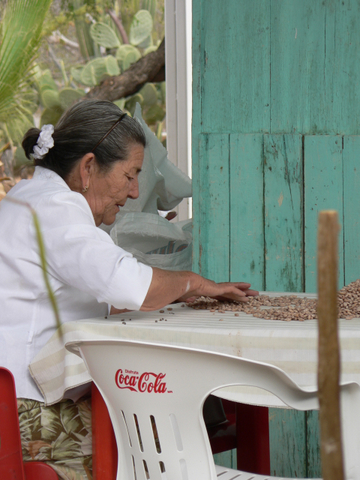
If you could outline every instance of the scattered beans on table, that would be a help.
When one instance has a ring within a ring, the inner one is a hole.
[[[228,301],[220,301],[207,297],[200,297],[193,302],[188,304],[191,308],[198,310],[208,309],[210,312],[223,313],[226,311],[235,312],[244,312],[260,318],[287,321],[301,321],[317,318],[317,300],[308,298],[300,298],[295,295],[289,295],[277,297],[271,297],[267,295],[260,295],[255,297],[249,297],[249,301],[245,303],[240,303]],[[338,306],[339,318],[345,319],[349,320],[360,316],[360,279],[359,279],[342,288],[338,293]],[[234,314],[238,317],[238,313]]]

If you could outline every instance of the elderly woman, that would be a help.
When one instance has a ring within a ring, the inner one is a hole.
[[[101,224],[110,225],[115,221],[115,217],[128,198],[138,198],[138,177],[141,172],[146,141],[143,131],[138,121],[125,114],[113,103],[102,101],[82,101],[66,111],[55,128],[48,125],[39,130],[33,127],[26,133],[22,144],[27,157],[34,160],[36,168],[32,179],[19,182],[0,205],[0,257],[1,261],[0,292],[1,313],[0,320],[0,364],[10,369],[14,375],[20,404],[19,412],[30,416],[30,410],[34,410],[33,418],[46,412],[42,397],[28,371],[28,365],[54,332],[56,327],[52,307],[45,286],[32,214],[29,205],[37,212],[46,249],[47,270],[52,288],[55,293],[62,322],[106,315],[111,307],[113,312],[122,309],[149,311],[160,308],[174,301],[201,295],[214,297],[221,296],[237,301],[246,301],[248,296],[256,294],[247,283],[215,283],[189,271],[173,272],[150,267],[140,263],[130,254],[114,244],[109,235],[99,228]],[[43,432],[34,433],[28,426],[23,442],[26,459],[51,458],[60,478],[86,478],[91,467],[89,458],[66,460],[56,459],[53,446],[59,442],[54,437],[54,428],[42,425]],[[83,406],[74,425],[75,433],[68,424],[67,433],[75,443],[77,438],[87,438],[86,427],[82,418]],[[69,410],[72,418],[77,416],[72,402],[64,400],[53,413],[60,416]],[[70,466],[79,472],[71,477],[68,470]],[[83,444],[79,450],[84,454]]]

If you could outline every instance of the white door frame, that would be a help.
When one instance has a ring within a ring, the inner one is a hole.
[[[169,160],[175,164],[178,168],[191,177],[191,138],[192,82],[191,54],[192,30],[192,0],[165,0],[165,57],[166,79],[166,113],[167,147]],[[179,221],[190,217],[191,199],[184,199],[177,208]]]

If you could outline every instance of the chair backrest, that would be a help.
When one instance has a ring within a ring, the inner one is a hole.
[[[122,340],[106,341],[92,341],[88,340],[66,345],[73,352],[79,350],[108,407],[113,424],[119,453],[118,478],[125,480],[165,480],[217,479],[214,464],[202,413],[203,403],[210,393],[223,386],[238,385],[256,386],[272,392],[290,407],[300,410],[318,409],[317,392],[304,392],[281,370],[273,366],[236,357],[186,348]]]
[[[58,476],[52,467],[42,462],[31,462],[23,463],[21,442],[17,404],[15,381],[11,372],[4,367],[0,367],[0,479],[13,480],[58,480]]]
[[[12,373],[4,367],[0,367],[0,478],[12,480],[24,480],[25,476],[22,456],[21,443],[19,431],[19,423],[14,379]]]

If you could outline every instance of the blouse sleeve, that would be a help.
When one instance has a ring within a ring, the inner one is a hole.
[[[120,309],[139,310],[146,296],[152,280],[152,268],[137,261],[130,253],[115,245],[108,234],[96,226],[89,206],[83,196],[74,192],[65,192],[52,196],[41,209],[40,224],[43,234],[49,271],[52,276],[61,282],[71,285],[93,296],[100,302],[105,302]]]

